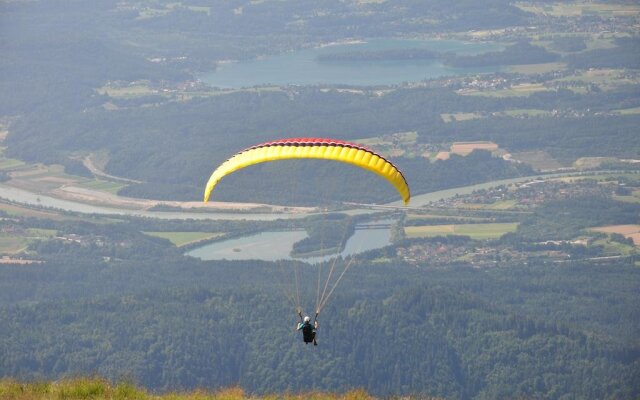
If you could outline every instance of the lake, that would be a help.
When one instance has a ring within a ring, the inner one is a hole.
[[[223,63],[219,64],[217,70],[199,76],[202,81],[212,86],[222,88],[235,88],[270,85],[297,85],[340,84],[362,86],[389,85],[417,81],[445,76],[454,76],[495,72],[500,68],[455,68],[446,66],[437,60],[402,60],[318,62],[317,56],[339,53],[415,49],[425,49],[437,52],[449,52],[467,55],[499,50],[503,47],[497,43],[468,42],[453,40],[435,40],[385,39],[377,38],[363,42],[336,44],[313,48],[293,51],[278,55],[268,56],[246,61]]]
[[[206,260],[246,260],[257,259],[266,261],[293,260],[290,254],[293,244],[307,237],[306,231],[286,231],[282,232],[266,232],[208,244],[189,251],[186,255]],[[383,247],[389,245],[391,241],[391,235],[390,228],[384,226],[393,222],[385,219],[385,221],[376,221],[375,225],[362,224],[357,227],[354,233],[347,241],[344,250],[339,254],[344,257]],[[335,257],[337,255],[327,255],[329,256],[304,258],[296,259],[310,263],[316,263],[326,261]]]

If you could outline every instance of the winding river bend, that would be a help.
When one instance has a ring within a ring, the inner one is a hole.
[[[313,214],[309,213],[298,213],[294,214],[280,213],[242,213],[220,212],[214,213],[179,211],[168,212],[158,211],[136,210],[112,207],[98,206],[77,201],[61,199],[0,184],[0,199],[29,206],[47,208],[84,214],[114,215],[168,219],[221,220],[245,220],[268,221],[280,219],[303,218]],[[499,180],[462,187],[442,190],[413,196],[409,207],[404,207],[401,200],[381,205],[363,204],[361,208],[345,212],[352,215],[368,214],[376,212],[376,207],[384,208],[403,209],[419,208],[433,202],[451,198],[457,195],[469,194],[476,190],[485,189],[501,185],[524,182],[536,179],[547,179],[573,175],[577,175],[576,171],[561,173],[529,176]],[[611,173],[620,171],[599,171],[603,173]]]
[[[306,213],[292,214],[258,213],[204,213],[148,211],[103,207],[38,194],[0,184],[0,198],[16,203],[32,206],[50,208],[84,214],[117,215],[166,219],[221,220],[260,220],[264,221],[291,218],[302,218],[311,215]],[[205,245],[191,250],[187,255],[205,260],[227,259],[232,260],[257,259],[272,261],[283,259],[292,259],[289,254],[294,243],[306,237],[306,232],[302,231],[267,232]],[[377,207],[389,209],[405,209],[418,208],[433,202],[451,198],[457,195],[469,194],[477,190],[538,179],[548,179],[576,175],[581,175],[574,172],[561,173],[521,177],[494,181],[462,187],[443,190],[414,196],[411,201],[411,207],[403,207],[401,201],[380,205],[365,205],[361,208],[347,211],[351,215],[375,213]],[[339,255],[346,256],[386,246],[390,243],[390,227],[369,227],[365,225],[358,228],[347,242],[344,251]],[[310,263],[325,261],[336,255],[322,257],[308,258],[303,260]],[[604,174],[620,171],[599,171]]]

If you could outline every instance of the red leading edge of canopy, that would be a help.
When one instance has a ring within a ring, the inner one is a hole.
[[[311,138],[308,137],[304,138],[290,138],[267,142],[253,146],[252,145],[251,149],[278,145],[338,145],[347,147],[351,147],[364,150],[375,154],[373,151],[363,146],[353,143],[345,141],[327,138]]]

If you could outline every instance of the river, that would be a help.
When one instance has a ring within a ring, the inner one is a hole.
[[[306,231],[280,232],[266,232],[213,243],[201,246],[186,253],[186,255],[206,260],[246,260],[257,259],[266,261],[293,260],[290,253],[295,243],[307,237]],[[379,220],[374,225],[368,224],[358,225],[353,235],[348,239],[340,256],[344,257],[383,247],[391,243],[391,230],[389,225],[395,221],[389,220]],[[327,261],[337,256],[335,254],[321,257],[298,258],[310,264]]]
[[[319,56],[339,53],[380,51],[410,49],[425,49],[440,53],[473,54],[499,50],[503,47],[497,43],[468,42],[453,40],[423,40],[375,38],[360,42],[352,42],[298,50],[277,55],[267,56],[245,61],[220,63],[215,71],[202,74],[199,78],[209,85],[221,88],[235,88],[272,85],[299,85],[340,84],[360,86],[388,85],[418,81],[445,76],[456,76],[500,71],[498,67],[482,68],[455,68],[447,66],[437,59],[389,60],[322,62],[318,61]]]
[[[2,184],[0,184],[0,199],[20,204],[85,214],[117,215],[166,219],[222,220],[250,220],[265,221],[281,219],[304,218],[311,214],[300,213],[296,214],[252,213],[239,213],[221,212],[215,213],[197,212],[174,212],[135,210],[120,208],[99,206],[68,200],[61,199],[41,194],[34,193]],[[468,186],[437,191],[411,197],[410,208],[417,208],[433,202],[453,197],[457,195],[469,194],[476,190],[537,179],[545,179],[573,175],[577,172],[561,173],[530,176],[499,180]],[[347,214],[354,215],[366,214],[375,212],[368,207],[375,208],[375,205],[363,205],[362,209],[349,210]],[[405,208],[400,200],[379,207]],[[620,171],[600,171],[612,173]]]
[[[78,213],[85,214],[116,215],[123,216],[144,217],[162,219],[183,219],[206,220],[251,220],[270,221],[280,219],[302,218],[309,215],[303,213],[295,214],[262,213],[202,212],[190,212],[186,211],[182,212],[178,211],[172,212],[139,210],[111,207],[99,206],[68,200],[61,199],[41,194],[34,193],[24,190],[0,184],[0,198],[12,202],[20,204]]]
[[[274,220],[284,218],[300,218],[309,216],[309,214],[229,213],[209,213],[171,212],[132,210],[94,206],[74,201],[64,200],[34,193],[0,184],[0,198],[17,203],[87,214],[117,215],[169,219],[230,220]],[[306,231],[280,232],[264,232],[257,234],[201,246],[188,252],[187,255],[207,260],[222,259],[236,260],[257,259],[272,261],[291,258],[289,254],[294,243],[306,237]],[[561,173],[531,176],[500,180],[417,195],[411,199],[411,208],[417,208],[435,201],[443,200],[458,195],[469,194],[476,190],[534,180],[576,175],[575,172]],[[351,255],[386,246],[390,241],[391,234],[389,228],[368,227],[365,225],[359,227],[347,242],[342,256]],[[373,213],[376,209],[363,208],[346,211],[352,215]],[[401,201],[381,205],[381,207],[404,209]],[[324,261],[334,256],[303,259],[310,263]],[[616,171],[600,171],[604,172],[618,172]],[[393,221],[381,221],[387,223]]]

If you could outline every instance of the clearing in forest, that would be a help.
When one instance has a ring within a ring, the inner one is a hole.
[[[451,153],[460,155],[465,156],[469,154],[475,150],[483,150],[494,151],[498,150],[499,146],[495,143],[487,141],[479,141],[477,142],[456,142],[452,144],[450,149]]]
[[[590,229],[591,230],[604,233],[617,233],[632,239],[635,245],[640,245],[640,225],[629,224],[627,225],[616,225],[604,226]]]
[[[512,159],[516,160],[529,165],[536,170],[541,171],[548,171],[555,170],[565,167],[555,159],[548,153],[545,151],[527,151],[525,152],[512,153]]]

